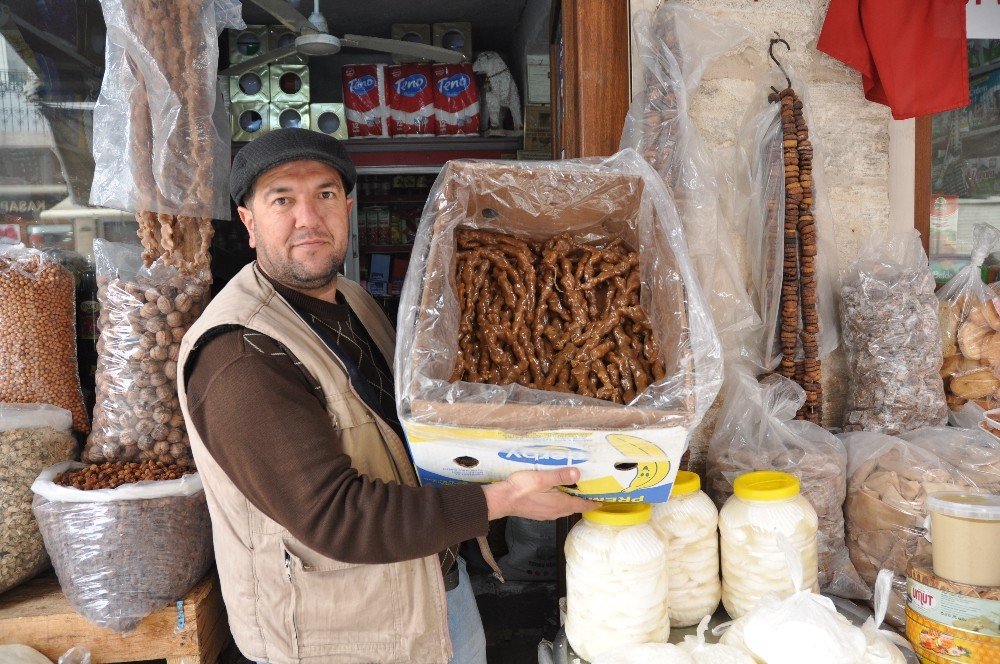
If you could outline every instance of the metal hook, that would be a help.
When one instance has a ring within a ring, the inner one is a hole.
[[[787,50],[790,51],[790,46],[788,42],[782,38],[781,38],[779,33],[775,30],[775,38],[770,39],[768,51],[770,59],[775,63],[783,75],[785,76],[788,88],[792,88],[792,83],[781,62],[778,61],[773,52],[774,45],[780,43],[785,45]],[[778,93],[779,91],[772,87],[775,93]]]

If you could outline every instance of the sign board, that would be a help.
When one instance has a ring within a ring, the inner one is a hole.
[[[967,0],[966,14],[967,18],[967,39],[1000,39],[1000,0]]]

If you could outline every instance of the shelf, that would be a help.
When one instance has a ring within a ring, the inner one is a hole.
[[[442,137],[388,138],[351,138],[342,142],[349,152],[369,152],[390,151],[394,152],[413,151],[461,151],[470,150],[475,151],[486,150],[515,151],[520,148],[522,136],[493,137],[471,136]]]
[[[366,254],[377,253],[391,254],[394,253],[404,253],[408,254],[412,252],[413,245],[409,244],[395,245],[392,244],[388,245],[360,245],[360,253]]]

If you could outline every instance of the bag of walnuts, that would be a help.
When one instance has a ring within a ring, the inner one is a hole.
[[[44,252],[18,245],[0,249],[0,403],[49,403],[72,412],[74,430],[84,433],[89,429],[78,370],[75,325],[75,284],[72,274]]]
[[[143,267],[140,246],[94,240],[94,252],[98,275],[100,313],[94,425],[83,454],[83,460],[94,463],[149,460],[193,466],[193,460],[176,389],[177,361],[182,337],[206,305],[209,297],[210,278],[199,276],[183,276],[174,268],[155,261],[150,268]]]
[[[71,429],[72,415],[67,410],[46,404],[0,404],[0,482],[0,594],[30,579],[48,567],[49,560],[31,509],[31,484],[41,471],[56,463],[73,459],[78,451]]]
[[[92,623],[119,632],[132,631],[145,616],[182,598],[207,573],[213,558],[210,517],[199,474],[175,465],[170,467],[150,461],[139,463],[120,463],[85,466],[77,462],[60,463],[43,471],[32,485],[34,514],[62,590],[70,604]],[[179,477],[145,482],[143,478]]]

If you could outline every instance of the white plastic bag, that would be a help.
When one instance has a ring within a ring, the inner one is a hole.
[[[600,655],[593,660],[590,664],[695,664],[695,660],[679,646],[673,644],[655,643],[649,643],[625,647],[617,651]]]
[[[720,208],[718,179],[714,163],[689,112],[689,106],[706,68],[720,56],[741,46],[750,36],[750,31],[679,3],[665,3],[653,13],[642,11],[636,14],[633,29],[645,71],[645,87],[634,99],[626,119],[620,148],[633,148],[643,156],[662,178],[675,203],[687,236],[690,258],[707,298],[720,335],[737,332],[760,322],[750,302],[734,252],[734,221],[723,216]]]
[[[71,605],[91,622],[118,632],[132,631],[145,616],[182,598],[208,571],[213,559],[210,520],[201,480],[195,473],[178,480],[133,483],[116,488],[85,491],[55,484],[54,479],[61,472],[82,468],[84,464],[68,462],[53,466],[41,473],[32,486],[35,495],[33,510],[64,594]]]
[[[867,430],[894,434],[927,426],[943,426],[947,420],[947,409],[941,375],[941,331],[938,319],[939,303],[934,293],[935,283],[918,235],[916,230],[892,236],[879,233],[863,242],[857,258],[842,285],[841,315],[843,336],[848,358],[848,390],[844,426],[845,431]]]
[[[705,634],[711,617],[706,615],[698,625],[696,636],[685,636],[680,648],[690,654],[694,664],[754,664],[754,660],[744,651],[732,646],[720,643],[712,644],[706,642]]]
[[[230,149],[225,107],[217,90],[218,36],[224,27],[244,28],[238,0],[201,0],[182,3],[175,8],[153,4],[141,10],[126,0],[101,0],[107,34],[105,75],[94,113],[93,150],[96,164],[90,204],[129,211],[145,211],[196,218],[229,219],[228,172]]]
[[[866,664],[906,664],[906,659],[899,648],[913,649],[907,640],[890,629],[881,629],[888,607],[894,576],[892,571],[883,569],[879,573],[876,580],[873,598],[874,613],[872,617],[868,618],[862,626],[862,630],[867,642],[865,657]]]
[[[540,521],[512,516],[506,520],[505,538],[508,553],[497,560],[505,579],[512,581],[550,581],[556,578],[557,566],[556,521]]]
[[[828,431],[812,423],[794,420],[795,414],[805,401],[804,390],[792,381],[777,375],[772,375],[759,382],[746,368],[736,368],[727,384],[724,402],[708,449],[706,490],[720,508],[733,492],[733,481],[741,474],[755,470],[776,470],[790,473],[799,478],[802,494],[814,508],[819,518],[819,582],[822,590],[844,597],[865,599],[871,595],[853,568],[844,543],[843,505],[846,493],[846,476],[847,454],[842,443]]]
[[[719,339],[689,261],[683,231],[661,179],[634,150],[624,150],[611,157],[557,162],[519,162],[453,161],[446,165],[435,183],[420,222],[401,298],[395,364],[397,403],[403,422],[494,427],[514,432],[588,427],[599,429],[682,426],[693,430],[715,398],[721,381],[721,355]],[[530,241],[547,240],[564,232],[583,242],[601,242],[617,236],[639,251],[640,305],[649,318],[665,369],[664,377],[653,382],[625,405],[564,392],[534,389],[515,383],[503,385],[450,381],[459,355],[460,308],[455,274],[456,232],[460,227],[502,232]]]

